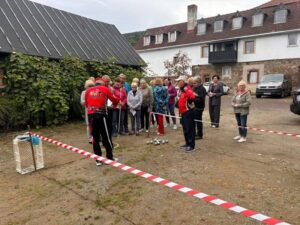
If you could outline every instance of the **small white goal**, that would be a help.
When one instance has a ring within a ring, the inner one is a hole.
[[[34,136],[30,137],[31,136],[27,133],[23,135],[18,135],[13,141],[13,145],[14,155],[16,163],[16,171],[22,174],[24,174],[32,172],[36,170],[44,168],[43,150],[42,145],[42,141],[38,138]]]

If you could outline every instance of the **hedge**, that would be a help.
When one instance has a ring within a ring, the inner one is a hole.
[[[80,104],[80,95],[84,88],[84,83],[86,79],[91,76],[98,77],[107,74],[113,79],[121,73],[126,74],[129,81],[136,77],[143,77],[141,70],[137,70],[130,67],[124,67],[115,64],[113,59],[106,62],[95,61],[91,62],[87,62],[83,61],[78,58],[68,56],[61,60],[55,60],[34,56],[30,56],[19,53],[14,53],[5,58],[0,64],[1,68],[4,72],[4,82],[6,86],[2,91],[2,97],[0,97],[0,129],[15,128],[22,128],[29,124],[35,127],[56,125],[61,124],[71,119],[80,119],[83,110]]]

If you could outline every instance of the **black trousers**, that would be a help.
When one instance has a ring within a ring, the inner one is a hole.
[[[182,124],[184,136],[185,138],[186,146],[193,148],[195,147],[195,127],[194,114],[194,110],[191,109],[186,112],[182,114]]]
[[[195,121],[196,135],[197,136],[202,138],[203,136],[203,122],[198,122],[201,121],[202,121],[203,109],[199,109],[195,108],[194,111],[194,118],[195,120],[199,120],[200,121]]]
[[[108,131],[110,139],[110,140],[113,146],[112,137],[112,131],[113,115],[113,108],[108,108],[108,112],[107,123]]]
[[[149,128],[149,117],[148,106],[141,106],[141,129],[147,128],[146,129],[147,131]]]
[[[128,105],[124,111],[124,130],[127,134],[129,132],[128,125],[128,110],[129,112]]]
[[[97,155],[102,156],[102,153],[99,141],[100,141],[100,134],[102,138],[102,142],[106,150],[106,156],[107,158],[112,160],[113,159],[113,155],[112,150],[113,148],[111,140],[109,136],[108,128],[107,123],[107,116],[108,115],[95,113],[96,114],[93,114],[89,115],[89,120],[92,126],[93,146],[94,153]]]
[[[211,121],[211,125],[216,125],[214,126],[219,127],[220,117],[220,112],[221,106],[219,105],[209,105],[209,112]]]

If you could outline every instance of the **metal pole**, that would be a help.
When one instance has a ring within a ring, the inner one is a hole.
[[[31,147],[33,160],[35,172],[37,170],[35,157],[34,150],[33,146],[31,133],[30,130],[30,125],[27,125],[28,131],[29,134]]]
[[[118,125],[118,131],[117,129],[118,135],[117,133],[118,140],[120,135],[119,133],[120,131],[121,117],[121,104],[120,104],[119,105],[119,114],[118,118],[119,116],[118,120],[119,118]],[[121,100],[121,94],[122,88],[120,88],[120,103],[123,102]]]
[[[151,115],[153,114],[151,112],[149,112],[149,119],[148,119],[149,126],[148,126],[148,135],[147,136],[148,138],[150,138],[150,132],[151,132]],[[151,111],[151,110],[150,110]]]

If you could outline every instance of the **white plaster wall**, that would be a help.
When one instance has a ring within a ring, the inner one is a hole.
[[[292,47],[288,46],[288,34],[283,34],[271,36],[254,38],[244,39],[240,40],[238,48],[238,62],[246,62],[261,61],[268,60],[283,59],[296,58],[300,58],[300,31],[298,34],[297,47]],[[244,43],[248,40],[255,40],[255,54],[244,54]]]
[[[164,75],[167,71],[164,67],[164,63],[162,63],[166,60],[173,60],[173,57],[180,51],[184,52],[182,53],[187,53],[189,58],[191,59],[191,61],[190,65],[197,65],[202,64],[200,65],[208,64],[208,58],[201,58],[201,45],[194,45],[196,46],[182,47],[164,49],[160,49],[144,51],[138,51],[139,54],[148,65],[148,68],[154,72],[154,74],[159,75]],[[191,75],[191,70],[190,73]]]
[[[296,58],[300,58],[300,32],[298,32],[298,38],[296,47],[292,47],[288,46],[288,34],[278,34],[273,36],[269,36],[253,38],[242,39],[239,41],[238,52],[238,62],[256,62],[270,60]],[[201,47],[205,45],[199,45],[161,49],[150,50],[142,51],[138,51],[138,52],[145,62],[149,64],[149,68],[157,75],[164,75],[166,72],[163,62],[168,59],[169,60],[173,60],[174,55],[180,51],[188,54],[189,58],[191,58],[191,65],[208,65],[208,58],[201,58]],[[244,54],[244,42],[248,40],[255,40],[255,54]]]

